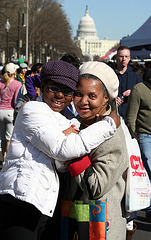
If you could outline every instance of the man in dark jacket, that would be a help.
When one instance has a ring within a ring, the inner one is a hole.
[[[119,113],[126,121],[126,112],[128,97],[130,94],[131,90],[137,83],[142,82],[142,78],[132,70],[132,68],[128,65],[131,57],[130,56],[130,50],[128,47],[124,46],[120,46],[117,50],[116,61],[116,66],[115,71],[118,77],[119,81],[118,97],[117,97],[116,101],[118,108]]]

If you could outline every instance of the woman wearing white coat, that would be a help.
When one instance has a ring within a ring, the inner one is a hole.
[[[99,144],[114,135],[116,126],[113,120],[109,117],[106,121],[98,122],[77,134],[72,133],[68,136],[71,124],[78,125],[78,121],[73,121],[67,119],[59,113],[70,104],[73,94],[76,89],[78,78],[78,70],[72,65],[63,61],[47,62],[43,67],[41,73],[43,95],[36,101],[32,101],[25,104],[20,110],[16,120],[12,137],[4,166],[0,174],[0,202],[2,209],[0,213],[0,233],[1,239],[17,240],[32,239],[42,239],[42,234],[48,217],[52,217],[54,212],[58,195],[59,185],[59,181],[54,162],[54,160],[58,160],[65,161],[88,153]]]

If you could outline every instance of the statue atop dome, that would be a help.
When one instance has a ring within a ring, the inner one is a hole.
[[[85,15],[88,14],[89,14],[88,11],[88,5],[86,5],[86,8]]]

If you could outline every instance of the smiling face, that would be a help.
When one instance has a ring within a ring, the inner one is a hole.
[[[21,72],[24,76],[27,71],[27,68],[22,68],[20,72]]]
[[[48,105],[53,111],[58,112],[62,111],[64,109],[71,103],[73,97],[73,93],[71,96],[67,96],[62,92],[69,93],[67,92],[72,92],[72,89],[64,85],[55,83],[54,81],[49,81],[45,84],[46,83],[42,83],[43,95],[43,101],[48,104]],[[59,88],[60,90],[56,92],[52,92],[52,91],[48,89],[50,89],[50,85],[52,89]]]
[[[109,99],[108,95],[103,93],[102,84],[100,80],[96,80],[91,78],[84,78],[80,80],[79,79],[78,87],[74,97],[74,103],[76,110],[79,114],[83,121],[84,119],[85,123],[87,121],[89,122],[90,119],[94,119],[96,116],[96,114],[103,115],[103,114],[106,110],[106,104]]]

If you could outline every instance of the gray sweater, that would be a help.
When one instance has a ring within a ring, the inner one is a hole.
[[[139,84],[135,85],[129,97],[127,108],[127,120],[131,127],[133,132],[135,131],[138,133],[144,133],[151,134],[151,90],[143,83],[137,83]]]
[[[94,199],[107,199],[107,220],[109,224],[107,231],[107,240],[126,240],[126,224],[125,201],[125,192],[126,176],[128,165],[128,157],[125,140],[124,134],[121,126],[120,126],[113,137],[103,143],[91,152],[89,156],[91,160],[91,166],[70,181],[70,191],[67,192],[71,194],[69,198],[74,196],[76,190],[77,184],[81,186],[83,185],[83,182],[85,182]]]

